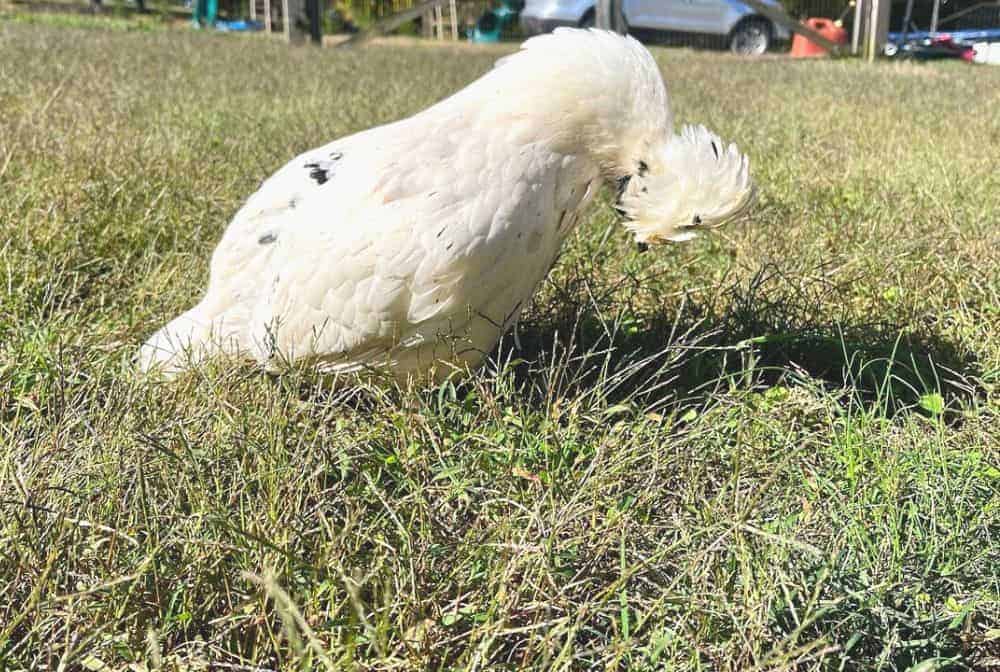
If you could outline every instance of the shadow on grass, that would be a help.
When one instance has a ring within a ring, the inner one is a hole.
[[[969,604],[954,611],[929,609],[927,604],[944,604],[953,599],[954,587],[959,578],[935,573],[921,577],[919,590],[907,583],[880,584],[854,569],[837,565],[844,559],[840,555],[830,564],[819,564],[803,569],[798,581],[786,575],[784,596],[774,602],[771,614],[771,627],[795,642],[818,642],[831,647],[830,653],[841,661],[841,669],[857,669],[851,663],[861,660],[882,661],[885,669],[900,670],[979,669],[975,663],[990,661],[996,648],[982,633],[988,629],[971,626],[982,619]],[[818,585],[830,597],[823,606],[816,609],[815,595]],[[785,655],[782,659],[768,660],[769,666],[786,668],[794,657]],[[804,624],[802,615],[811,611],[813,616]],[[961,577],[962,581],[975,581],[975,577]]]
[[[521,321],[518,347],[509,333],[488,357],[485,374],[466,379],[459,375],[437,389],[437,400],[464,398],[468,389],[485,381],[501,382],[521,405],[542,408],[559,400],[584,400],[596,407],[626,404],[647,413],[702,405],[708,399],[731,390],[762,391],[776,386],[809,384],[825,390],[842,405],[887,418],[911,410],[957,422],[962,410],[984,396],[980,362],[961,346],[910,320],[907,324],[873,320],[864,322],[836,318],[835,310],[851,292],[846,285],[786,276],[771,266],[704,301],[685,296],[661,303],[637,300],[631,306],[628,293],[584,272],[568,280]],[[277,379],[301,395],[371,413],[405,403],[417,408],[430,400],[425,394],[413,396],[399,389],[390,376],[367,385],[351,378],[353,385],[322,383],[324,375],[306,370],[301,377]],[[631,278],[641,288],[643,280]]]
[[[654,312],[622,312],[609,297],[595,296],[582,278],[574,282],[585,286],[564,288],[559,305],[521,327],[522,349],[514,350],[509,338],[493,356],[494,361],[508,361],[513,357],[529,362],[517,375],[537,378],[535,386],[564,397],[599,392],[609,404],[628,402],[653,410],[679,402],[696,400],[732,387],[763,389],[788,381],[812,379],[847,403],[858,403],[871,412],[890,416],[913,407],[934,415],[969,404],[982,392],[980,362],[954,342],[898,324],[876,321],[851,323],[830,319],[831,306],[836,306],[843,287],[817,283],[814,287],[790,282],[774,269],[763,269],[748,282],[731,286],[710,304],[685,299]],[[615,318],[602,318],[617,311]]]

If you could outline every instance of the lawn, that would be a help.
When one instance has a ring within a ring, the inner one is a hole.
[[[304,368],[274,379],[248,366],[211,366],[166,384],[138,379],[129,362],[146,335],[199,298],[212,248],[242,200],[294,154],[339,136],[414,113],[490,69],[497,52],[377,44],[357,51],[294,49],[262,39],[168,30],[134,31],[22,21],[8,15],[0,35],[0,670],[346,669],[877,670],[1000,669],[1000,93],[1000,68],[948,64],[746,61],[715,53],[657,49],[679,120],[704,123],[748,152],[762,194],[749,220],[688,244],[637,251],[603,197],[579,228],[522,322],[522,348],[504,342],[484,370],[434,389],[335,388]]]

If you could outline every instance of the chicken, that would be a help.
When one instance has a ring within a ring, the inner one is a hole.
[[[533,38],[465,89],[409,118],[343,138],[298,156],[267,180],[236,214],[212,256],[208,288],[202,301],[155,333],[139,350],[138,365],[142,371],[171,375],[215,355],[253,358],[271,372],[302,360],[332,373],[384,370],[401,379],[428,374],[437,379],[479,364],[514,323],[555,261],[560,248],[603,183],[618,184],[617,208],[639,244],[688,240],[701,228],[718,226],[746,211],[754,193],[747,158],[702,127],[686,127],[674,135],[666,88],[652,55],[634,39],[598,30],[557,29],[554,33]]]

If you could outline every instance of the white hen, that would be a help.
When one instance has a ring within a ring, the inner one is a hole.
[[[411,118],[343,138],[297,157],[264,183],[237,213],[212,256],[209,285],[202,302],[155,333],[140,349],[139,368],[171,374],[214,354],[249,356],[274,371],[295,360],[308,360],[333,373],[386,368],[398,377],[431,372],[438,377],[481,361],[516,320],[600,185],[611,180],[619,184],[618,208],[639,243],[690,239],[698,226],[716,226],[743,212],[753,195],[746,158],[702,127],[687,127],[674,136],[666,89],[652,56],[636,40],[601,31],[563,29],[535,38],[463,90]]]

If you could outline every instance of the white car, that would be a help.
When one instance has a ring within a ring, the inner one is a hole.
[[[764,54],[776,41],[786,41],[790,39],[789,29],[776,24],[736,0],[621,0],[624,18],[629,29],[637,29],[722,37],[733,52],[746,55]],[[559,26],[572,26],[585,27],[594,25],[595,0],[526,0],[525,7],[520,13],[520,24],[524,32],[531,35],[550,31]],[[763,0],[780,9],[780,4],[775,0]]]

